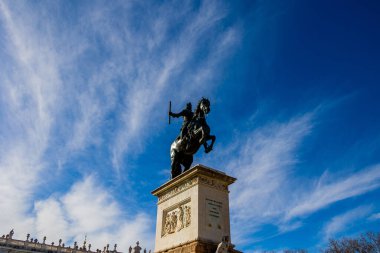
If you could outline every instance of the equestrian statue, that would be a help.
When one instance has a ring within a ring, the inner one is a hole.
[[[206,121],[206,116],[210,111],[210,101],[206,98],[202,98],[199,102],[194,112],[193,113],[191,103],[187,103],[186,108],[178,113],[171,112],[171,101],[169,105],[169,125],[171,117],[183,117],[183,124],[180,133],[171,145],[170,151],[171,163],[171,178],[174,178],[182,173],[182,169],[181,164],[184,168],[183,172],[189,169],[193,161],[193,156],[203,144],[206,153],[209,153],[212,149],[216,138],[214,135],[210,135],[210,128]],[[212,141],[209,145],[208,141]]]

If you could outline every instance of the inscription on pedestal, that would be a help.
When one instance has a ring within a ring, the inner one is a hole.
[[[207,226],[216,229],[222,229],[221,223],[222,217],[222,202],[206,198],[206,218]]]

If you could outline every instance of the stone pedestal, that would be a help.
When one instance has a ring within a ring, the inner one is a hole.
[[[230,236],[230,230],[228,186],[237,180],[221,172],[202,165],[197,165],[186,172],[164,184],[151,193],[158,197],[158,201],[156,231],[155,252],[160,253],[167,252],[190,253],[194,252],[199,253],[215,253],[216,247],[222,240],[222,236]],[[230,249],[233,253],[238,251]]]

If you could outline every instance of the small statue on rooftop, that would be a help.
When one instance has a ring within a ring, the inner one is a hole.
[[[82,248],[85,250],[86,250],[87,236],[86,234],[85,237]]]
[[[13,239],[12,238],[14,234],[14,229],[10,229],[12,230],[9,232],[9,239]]]
[[[142,249],[139,245],[139,240],[138,242],[137,240],[136,245],[134,248],[134,253],[140,253],[141,249]]]

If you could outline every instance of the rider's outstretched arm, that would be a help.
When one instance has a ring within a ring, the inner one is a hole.
[[[177,113],[169,112],[169,115],[176,118],[183,116],[184,116],[184,110],[179,113]]]

